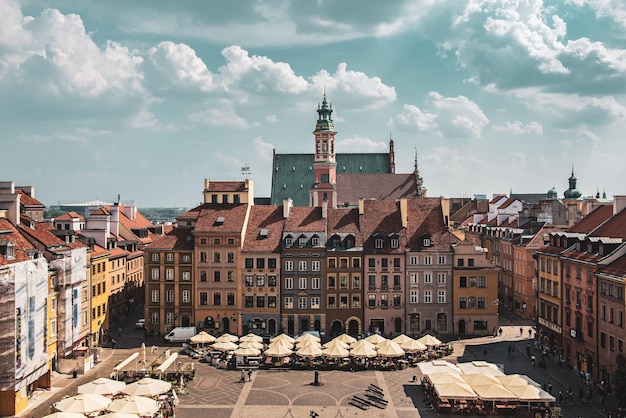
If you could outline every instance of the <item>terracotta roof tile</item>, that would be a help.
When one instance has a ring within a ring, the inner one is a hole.
[[[270,205],[272,206],[252,206],[251,209],[244,242],[243,250],[250,252],[279,252],[282,235],[283,220],[282,213],[282,206]]]
[[[587,234],[591,232],[608,219],[613,215],[613,205],[601,205],[578,222],[572,226],[569,230],[570,232],[574,232]]]
[[[321,216],[321,207],[312,207],[292,206],[289,216],[286,220],[283,233],[294,232],[318,232],[325,233],[326,228],[325,225],[325,221]]]
[[[401,198],[414,198],[418,196],[416,179],[414,174],[392,174],[388,173],[372,174],[364,173],[362,174],[337,174],[337,201],[338,207],[346,203],[352,206],[358,205],[359,199],[367,198],[371,198],[379,200],[393,200]]]
[[[76,212],[70,211],[71,212],[66,212],[54,218],[56,222],[57,221],[70,221],[75,219],[84,220],[84,217]]]
[[[167,234],[162,236],[150,244],[149,244],[147,248],[151,249],[173,250],[190,251],[194,249],[193,234],[193,228],[182,227],[180,228],[175,228]]]
[[[622,211],[618,213],[610,218],[604,223],[597,228],[593,230],[590,236],[598,237],[602,237],[619,238],[626,239],[626,210],[622,210]],[[605,205],[608,206],[612,208],[612,205]]]
[[[432,246],[430,249],[444,250],[449,249],[451,244],[461,241],[457,237],[450,233],[444,223],[442,206],[440,198],[417,198],[417,199],[407,199],[409,217],[407,231],[408,241],[407,245],[411,248],[418,248],[422,246],[422,236],[428,233],[431,237]]]
[[[246,190],[246,183],[242,181],[210,181],[208,191],[211,192],[242,192]]]
[[[327,222],[328,240],[335,234],[352,234],[355,239],[355,247],[363,247],[363,237],[360,229],[359,220],[359,212],[358,208],[342,208],[332,209],[332,208],[328,210],[328,218]]]
[[[46,206],[36,199],[28,195],[21,190],[15,189],[15,193],[21,195],[20,202],[21,205],[30,206],[36,206],[44,208]]]
[[[240,233],[243,228],[248,208],[248,204],[205,204],[200,212],[195,229],[196,232],[210,232],[233,233]]]
[[[6,259],[3,255],[0,255],[0,265],[8,265],[29,260],[31,257],[27,254],[26,250],[35,250],[35,248],[23,234],[11,223],[5,219],[0,219],[0,240],[11,241],[14,246],[14,258],[10,259]]]
[[[361,224],[363,233],[364,247],[367,251],[380,252],[381,250],[375,248],[375,234],[380,234],[387,237],[390,233],[398,233],[399,245],[397,249],[385,249],[385,252],[399,252],[403,251],[407,244],[406,235],[403,230],[401,215],[398,201],[390,201],[364,200],[363,205],[364,213]]]
[[[45,222],[32,222],[34,228],[30,228],[30,227],[22,223],[19,227],[24,233],[30,236],[41,243],[48,248],[56,246],[65,246],[65,242],[51,232],[51,230],[55,230],[55,228]]]
[[[607,265],[600,268],[599,272],[621,277],[626,277],[626,255],[620,257],[613,262]]]

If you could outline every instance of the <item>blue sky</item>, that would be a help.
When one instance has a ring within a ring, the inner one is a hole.
[[[621,0],[400,0],[390,1],[338,0],[132,1],[0,0],[0,148],[1,152],[0,179],[33,186],[43,204],[121,197],[140,206],[194,206],[201,201],[203,180],[243,180],[241,166],[249,165],[257,196],[269,196],[272,149],[280,153],[311,153],[317,106],[325,90],[333,106],[338,152],[377,152],[386,151],[390,134],[396,145],[396,173],[412,172],[416,149],[428,196],[467,196],[500,193],[543,193],[555,186],[561,198],[573,165],[583,197],[606,191],[607,195],[624,194],[626,110],[626,3]]]

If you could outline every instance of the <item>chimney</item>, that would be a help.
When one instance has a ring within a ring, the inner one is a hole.
[[[402,226],[403,228],[407,228],[408,226],[408,200],[405,198],[401,198],[400,201],[400,210]]]
[[[283,218],[286,219],[289,217],[290,211],[292,207],[293,203],[292,199],[290,198],[288,198],[283,200]]]
[[[120,213],[120,207],[118,202],[117,202],[110,208],[111,216],[111,232],[115,237],[119,237],[119,228],[120,216],[119,211]]]
[[[361,198],[359,200],[359,215],[364,215],[364,203],[365,199]]]
[[[322,202],[321,211],[321,215],[323,219],[327,219],[328,215],[328,202],[329,201],[325,200]]]
[[[19,225],[21,221],[20,209],[21,203],[21,194],[15,192],[14,182],[10,181],[2,181],[0,184],[0,210],[6,211],[6,218],[14,225]]]
[[[613,198],[613,214],[616,214],[622,211],[626,206],[626,195],[614,195]]]

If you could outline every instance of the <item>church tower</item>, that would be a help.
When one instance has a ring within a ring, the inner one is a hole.
[[[310,206],[317,207],[322,206],[322,202],[328,202],[328,207],[337,207],[337,185],[335,145],[335,137],[336,133],[332,118],[333,107],[327,102],[325,93],[322,102],[317,108],[318,118],[314,133],[315,149],[313,166],[314,178],[314,182],[309,192],[310,196]]]

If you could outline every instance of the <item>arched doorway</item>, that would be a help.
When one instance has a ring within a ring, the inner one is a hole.
[[[458,334],[466,334],[466,324],[465,320],[461,319],[458,323]]]
[[[341,334],[343,330],[343,326],[341,321],[337,320],[334,320],[331,325],[330,335],[333,336]]]
[[[230,322],[228,317],[224,317],[223,319],[222,317],[222,331],[223,333],[227,333],[230,332],[229,324]]]
[[[271,335],[275,335],[276,333],[276,322],[274,318],[268,320],[268,333]]]
[[[402,318],[398,318],[400,317],[394,319],[394,332],[397,333],[402,333]]]
[[[353,319],[349,321],[348,326],[348,331],[349,335],[357,337],[359,333],[359,324],[357,320],[355,319]]]
[[[190,325],[190,317],[187,315],[183,315],[181,321],[181,326],[184,327],[189,327]]]

